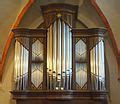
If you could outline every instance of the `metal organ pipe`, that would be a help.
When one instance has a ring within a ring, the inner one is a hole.
[[[66,61],[65,48],[65,40],[66,42],[65,33],[65,24],[62,20],[62,88],[65,89],[65,65]]]
[[[57,37],[58,39],[57,38],[58,42],[57,46],[58,44],[57,49],[58,49],[57,52],[57,76],[58,88],[60,89],[61,84],[60,86],[61,82],[61,22],[59,18],[58,22],[57,31],[57,35],[58,35]]]
[[[47,88],[50,90],[52,89],[55,90],[59,90],[70,89],[71,87],[71,78],[72,74],[71,76],[72,70],[71,72],[72,64],[72,37],[70,31],[70,27],[64,22],[60,19],[56,20],[48,29],[48,35],[47,39],[48,37],[47,50],[47,61],[48,75],[51,75],[51,77],[48,77],[48,81]],[[50,86],[52,87],[48,87],[48,86]]]
[[[16,86],[15,84],[16,87],[16,90],[25,90],[27,86],[27,82],[28,68],[28,51],[16,38],[15,45],[15,65],[14,70],[15,68],[14,73],[15,76],[14,79],[16,83],[15,82]],[[22,41],[24,41],[23,39]]]

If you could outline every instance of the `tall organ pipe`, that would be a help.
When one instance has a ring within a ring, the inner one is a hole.
[[[72,88],[70,87],[71,83],[71,75],[72,71],[71,73],[72,63],[72,37],[70,31],[70,27],[64,22],[60,19],[56,20],[48,29],[48,35],[47,39],[48,37],[47,48],[47,62],[48,74],[52,75],[52,79],[51,81],[49,76],[48,79],[49,77],[48,85],[51,85],[52,87],[52,89],[60,90],[61,88],[61,90],[65,89],[65,85],[67,89],[68,89]],[[52,85],[50,84],[51,82],[52,84]],[[48,86],[47,88],[49,88]]]

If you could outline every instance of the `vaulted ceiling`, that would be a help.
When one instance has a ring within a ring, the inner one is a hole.
[[[5,54],[6,53],[4,53],[6,49],[4,48],[8,45],[7,42],[11,33],[11,29],[19,24],[21,27],[24,23],[25,28],[26,27],[29,26],[34,27],[34,24],[36,24],[37,21],[34,20],[34,23],[30,25],[29,23],[29,25],[23,22],[26,21],[24,14],[28,16],[31,16],[31,14],[29,14],[29,11],[30,5],[34,5],[33,2],[36,1],[36,3],[43,3],[41,4],[51,3],[50,0],[1,0],[0,3],[0,37],[0,63],[2,63],[3,58]],[[94,1],[99,7],[103,13],[109,24],[113,32],[115,38],[115,42],[117,43],[118,50],[120,50],[120,31],[119,27],[120,23],[120,8],[119,3],[120,5],[120,0],[51,0],[54,2],[61,2],[68,3],[68,1],[72,4],[76,4],[80,6],[82,10],[79,12],[83,12],[86,11],[84,7],[82,7],[82,4],[89,1]],[[82,22],[90,23],[89,19],[85,19],[87,18],[87,13],[89,12],[86,12],[82,14],[84,15],[79,15],[78,19],[79,18]],[[92,18],[92,16],[94,17],[94,12],[90,16],[93,21],[95,21],[95,19],[96,18]],[[35,15],[39,15],[37,11],[36,10]],[[30,9],[35,9],[34,7]],[[39,11],[38,8],[37,10]],[[93,26],[95,25],[90,25]],[[88,6],[87,4],[86,6]],[[96,17],[97,19],[97,16]],[[18,20],[20,21],[17,21]]]

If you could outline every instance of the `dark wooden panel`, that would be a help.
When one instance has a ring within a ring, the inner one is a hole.
[[[78,91],[47,91],[43,90],[45,91],[33,91],[35,92],[31,91],[15,91],[11,92],[13,95],[13,100],[14,98],[17,102],[17,104],[62,104],[60,103],[65,104],[69,104],[67,103],[72,104],[107,104],[107,92],[99,92],[101,91],[97,92],[83,91],[82,92]]]
[[[108,104],[104,101],[100,100],[93,101],[95,100],[70,100],[72,101],[59,100],[55,101],[57,100],[40,100],[36,99],[38,100],[17,100],[17,104]]]

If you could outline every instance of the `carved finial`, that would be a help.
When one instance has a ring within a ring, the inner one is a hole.
[[[59,18],[62,16],[59,12],[57,15],[58,19]]]

